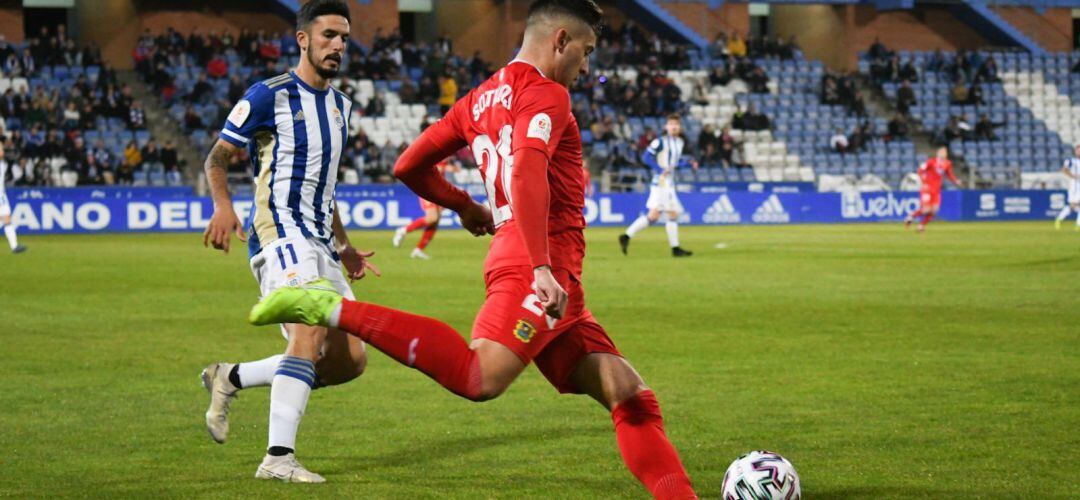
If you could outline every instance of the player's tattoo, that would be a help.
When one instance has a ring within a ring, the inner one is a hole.
[[[227,200],[229,197],[227,182],[227,169],[231,153],[230,148],[221,141],[217,141],[212,148],[206,159],[204,166],[207,183],[211,191],[211,196],[218,200]]]
[[[204,168],[208,176],[212,170],[217,169],[226,170],[228,165],[228,161],[230,153],[221,142],[217,142],[210,151],[205,162]]]

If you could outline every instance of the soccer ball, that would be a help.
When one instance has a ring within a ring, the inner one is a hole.
[[[768,451],[753,451],[739,457],[728,467],[723,480],[722,499],[729,500],[797,500],[801,499],[800,479],[795,469],[789,461],[778,454]]]

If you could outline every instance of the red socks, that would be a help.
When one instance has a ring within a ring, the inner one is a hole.
[[[932,213],[928,213],[924,215],[923,214],[923,218],[921,224],[925,226],[925,225],[929,224],[934,217],[935,215]]]
[[[690,480],[682,465],[677,453],[664,432],[660,407],[652,390],[645,390],[617,405],[612,411],[612,418],[615,425],[616,436],[623,459],[629,469],[657,499],[696,499]]]
[[[437,230],[437,226],[430,226],[423,232],[422,236],[416,247],[422,250],[425,249],[434,236]]]
[[[424,217],[420,217],[413,220],[406,228],[406,233],[411,232],[426,226],[427,225],[426,221]]]
[[[482,376],[478,357],[468,346],[465,340],[451,327],[440,321],[372,304],[346,300],[342,301],[341,312],[338,323],[338,328],[360,338],[399,362],[422,372],[452,392],[467,399],[476,400],[480,398],[482,390]]]

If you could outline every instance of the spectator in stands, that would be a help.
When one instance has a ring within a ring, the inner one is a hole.
[[[884,44],[880,40],[880,38],[876,38],[869,48],[867,54],[870,59],[878,59],[882,60],[891,57],[893,53],[886,48]]]
[[[820,94],[822,104],[834,105],[840,103],[838,80],[835,74],[831,71],[827,71],[822,75]]]
[[[830,148],[833,152],[843,153],[847,152],[850,144],[848,139],[841,128],[836,128],[829,142]]]
[[[216,52],[209,61],[206,68],[206,74],[211,78],[217,79],[224,78],[228,73],[228,62],[222,54],[221,52]]]
[[[954,115],[950,117],[944,128],[939,135],[935,145],[947,145],[953,141],[962,138],[963,132],[959,126],[960,118]]]
[[[747,46],[745,41],[740,37],[738,33],[733,33],[728,42],[727,49],[728,55],[738,58],[745,57],[747,54]]]
[[[975,81],[980,82],[995,83],[1000,81],[996,61],[991,55],[983,62],[976,75]]]
[[[1077,60],[1072,67],[1070,71],[1073,73],[1080,73],[1080,59],[1077,59]]]
[[[904,114],[897,113],[894,117],[888,124],[888,134],[887,138],[890,140],[904,140],[908,139],[909,131],[909,126]]]
[[[719,150],[719,157],[721,164],[725,169],[735,166],[734,157],[735,150],[742,145],[736,141],[731,133],[731,129],[730,125],[725,125],[722,130],[718,138]]]
[[[726,86],[731,81],[732,77],[729,71],[729,67],[726,65],[716,65],[713,69],[709,76],[709,84],[715,86]]]
[[[160,150],[160,160],[166,172],[175,171],[179,172],[180,162],[179,164],[178,152],[172,140],[166,140],[166,141]]]
[[[80,112],[77,108],[75,102],[68,102],[66,107],[63,112],[63,119],[61,125],[65,131],[71,131],[79,128],[81,124],[81,116]]]
[[[211,98],[214,88],[208,81],[206,73],[201,73],[198,78],[190,93],[185,96],[185,100],[190,103],[205,103]],[[231,78],[236,79],[236,74]]]
[[[1006,125],[1006,122],[993,122],[988,115],[983,113],[975,126],[974,135],[976,140],[989,141],[995,141],[998,139],[993,129]]]
[[[771,126],[770,122],[767,116],[758,112],[754,104],[750,104],[746,112],[741,114],[738,110],[732,121],[733,127],[745,130],[755,131],[768,130]]]
[[[457,101],[458,86],[455,80],[448,75],[440,75],[438,80],[439,86],[439,94],[438,103],[442,114],[445,114],[453,105]]]
[[[626,115],[619,113],[613,126],[612,131],[616,140],[622,142],[633,142],[633,130],[627,119]]]
[[[919,80],[918,72],[912,60],[908,59],[900,68],[898,72],[898,78],[900,81],[911,82],[918,82]]]
[[[132,101],[128,117],[128,125],[131,130],[141,130],[146,129],[145,114],[139,101]]]
[[[966,114],[958,116],[957,124],[957,128],[961,131],[961,138],[965,140],[970,140],[974,138],[974,130]]]
[[[976,105],[981,105],[985,104],[983,97],[983,92],[982,88],[980,84],[976,82],[971,85],[968,91],[968,100],[967,104]]]
[[[875,135],[873,125],[869,120],[864,120],[862,123],[855,127],[849,139],[849,151],[862,151],[866,149],[868,145]]]
[[[593,121],[590,129],[594,141],[607,142],[612,140],[615,138],[613,130],[614,124],[613,119],[610,115],[606,115],[599,119]]]
[[[766,94],[769,93],[768,83],[769,79],[762,68],[756,67],[746,79],[746,81],[752,93]]]
[[[365,108],[365,116],[378,117],[385,116],[386,112],[386,105],[382,92],[378,92],[370,98],[366,107]]]
[[[164,167],[162,162],[161,151],[153,138],[150,138],[141,150],[141,156],[144,167],[153,172],[164,172]]]
[[[713,41],[708,48],[709,56],[713,59],[723,58],[728,55],[728,41],[727,34],[720,30],[715,36]]]
[[[87,151],[83,140],[81,136],[76,136],[66,144],[63,154],[65,163],[61,170],[75,173],[77,185],[84,185],[99,184],[101,180],[98,174],[97,170],[92,170],[88,160],[90,156]]]
[[[865,117],[867,114],[866,105],[860,90],[855,90],[849,101],[848,106],[849,112],[856,117]]]
[[[914,91],[908,82],[905,80],[897,90],[897,102],[896,104],[898,111],[904,115],[909,115],[911,106],[915,105],[917,103]]]
[[[711,124],[704,124],[697,138],[698,157],[699,162],[706,166],[720,161],[720,141]]]
[[[969,87],[965,83],[963,78],[956,78],[950,93],[950,102],[954,105],[962,105],[969,104],[970,100],[969,91]]]

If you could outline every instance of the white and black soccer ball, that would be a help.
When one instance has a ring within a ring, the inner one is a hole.
[[[768,451],[753,451],[739,457],[728,467],[723,480],[722,499],[727,500],[801,500],[800,479],[793,465],[781,455]]]

